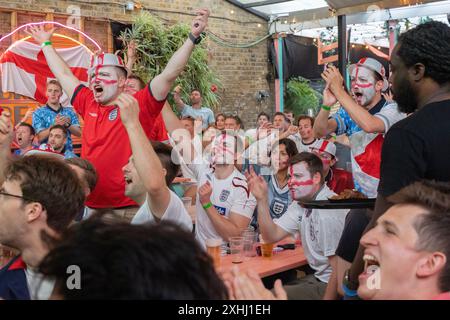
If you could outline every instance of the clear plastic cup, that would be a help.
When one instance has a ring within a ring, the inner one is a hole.
[[[229,242],[230,244],[230,252],[232,256],[232,263],[241,263],[243,262],[244,254],[244,237],[231,237]]]

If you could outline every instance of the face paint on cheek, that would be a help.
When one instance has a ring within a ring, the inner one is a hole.
[[[289,170],[290,172],[291,177],[288,182],[288,184],[292,199],[297,200],[299,200],[311,194],[312,191],[314,187],[314,183],[312,179],[310,179],[312,178],[299,180],[295,178],[293,169],[292,165]],[[305,178],[308,175],[304,174]]]
[[[216,139],[218,139],[216,143],[215,142],[212,151],[213,155],[212,159],[213,163],[222,164],[233,164],[234,162],[234,155],[235,155],[233,150],[225,145],[226,139],[226,134],[222,134],[221,136]]]

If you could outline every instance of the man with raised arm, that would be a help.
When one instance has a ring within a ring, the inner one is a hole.
[[[131,154],[131,149],[125,128],[120,120],[119,109],[112,103],[124,89],[127,78],[127,71],[121,59],[115,55],[106,53],[95,56],[92,60],[89,72],[89,89],[81,84],[53,47],[50,39],[55,29],[47,30],[42,26],[31,26],[28,31],[41,46],[49,67],[69,97],[75,109],[84,119],[82,157],[92,162],[98,172],[99,178],[97,186],[88,198],[87,205],[93,208],[111,208],[120,209],[118,213],[124,216],[131,215],[136,208],[136,203],[124,195],[125,184],[121,169],[127,162]],[[169,91],[178,75],[182,72],[194,48],[206,26],[209,14],[208,9],[200,9],[193,21],[189,37],[185,42],[174,54],[163,71],[148,83],[145,88],[133,95],[138,101],[140,110],[139,119],[148,138],[152,139],[154,121],[161,111]]]
[[[192,221],[181,200],[175,193],[168,188],[177,174],[180,166],[171,161],[172,148],[161,143],[155,142],[154,146],[149,142],[139,121],[139,108],[137,100],[128,94],[123,93],[117,98],[116,102],[120,109],[121,119],[127,131],[133,153],[128,163],[123,169],[124,176],[126,183],[125,194],[134,200],[141,206],[131,223],[135,224],[142,224],[152,222],[158,222],[164,220],[170,220],[180,225],[188,231],[192,231]]]

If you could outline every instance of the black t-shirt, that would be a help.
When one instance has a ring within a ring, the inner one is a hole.
[[[418,111],[393,125],[386,135],[382,149],[381,164],[381,176],[378,191],[382,196],[387,197],[398,191],[402,188],[414,182],[424,179],[442,181],[450,181],[450,100],[444,100],[444,101],[428,104]]]

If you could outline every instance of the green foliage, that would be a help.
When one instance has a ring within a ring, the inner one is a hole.
[[[319,102],[322,98],[320,93],[316,92],[309,84],[309,81],[303,78],[299,77],[297,78],[291,78],[287,83],[285,93],[285,106],[286,110],[292,110],[296,117],[301,114],[308,114],[308,109],[313,109],[315,115],[319,109]]]
[[[178,48],[180,48],[187,38],[191,28],[188,25],[179,23],[169,27],[164,25],[157,17],[145,11],[137,15],[131,29],[121,33],[120,37],[127,48],[130,41],[134,40],[136,44],[137,60],[133,68],[133,72],[147,82],[162,72],[169,60]],[[201,44],[197,45],[192,54],[185,68],[174,84],[182,86],[182,100],[189,103],[189,96],[192,89],[196,88],[201,91],[203,98],[203,105],[213,107],[217,106],[220,101],[220,97],[210,89],[214,86],[221,88],[221,82],[214,72],[208,67],[208,52],[204,40]]]

